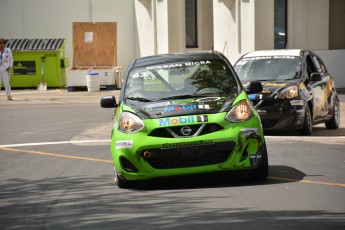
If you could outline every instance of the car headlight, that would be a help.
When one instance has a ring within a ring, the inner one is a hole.
[[[291,86],[285,89],[277,95],[277,98],[282,99],[290,99],[294,98],[298,96],[298,87],[296,86]]]
[[[225,119],[231,122],[240,122],[244,121],[249,120],[252,116],[251,108],[248,103],[247,100],[243,100],[235,104],[235,105],[227,114],[225,117]]]
[[[145,126],[142,120],[137,116],[132,113],[126,112],[122,112],[119,119],[119,129],[121,132],[130,133],[134,133],[139,131],[143,129]]]

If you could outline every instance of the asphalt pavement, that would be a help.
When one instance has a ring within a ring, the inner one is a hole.
[[[47,91],[39,91],[36,89],[12,89],[12,95],[13,101],[7,101],[4,90],[0,92],[0,103],[11,103],[20,104],[24,102],[26,103],[31,102],[61,102],[86,103],[99,102],[102,96],[111,95],[115,95],[117,99],[121,90],[109,90],[101,89],[100,91],[90,92],[86,90],[81,90],[69,92],[66,88],[49,89],[49,87]]]

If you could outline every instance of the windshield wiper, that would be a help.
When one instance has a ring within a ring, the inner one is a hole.
[[[136,97],[128,97],[125,99],[138,101],[147,102],[151,102],[153,101],[146,98]]]
[[[195,95],[185,94],[181,95],[172,96],[168,97],[158,99],[160,100],[164,100],[179,99],[184,99],[189,98],[196,97]]]

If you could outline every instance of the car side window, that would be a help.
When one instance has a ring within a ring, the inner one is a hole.
[[[327,72],[326,68],[321,59],[320,60],[317,56],[313,56],[313,59],[316,66],[318,70],[318,72],[320,72],[326,74]]]
[[[312,59],[311,55],[308,55],[306,58],[307,66],[308,76],[310,79],[310,75],[315,72],[318,72],[317,67],[315,65],[313,60]]]

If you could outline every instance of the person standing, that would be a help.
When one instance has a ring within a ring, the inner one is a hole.
[[[11,94],[10,77],[10,73],[9,75],[10,69],[11,66],[12,68],[13,64],[13,58],[11,50],[9,48],[5,48],[6,41],[5,39],[0,37],[0,91],[1,89],[1,84],[3,80],[5,88],[7,99],[8,100],[12,100]]]

